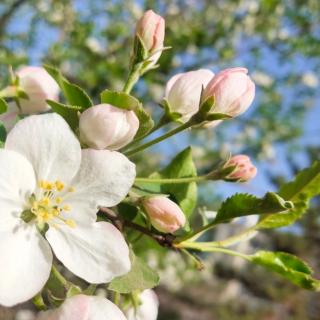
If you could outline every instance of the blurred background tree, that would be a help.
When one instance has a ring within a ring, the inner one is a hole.
[[[200,187],[199,206],[205,205],[209,211],[217,208],[221,196],[227,196],[236,192],[249,190],[261,196],[268,189],[275,189],[280,182],[288,179],[301,168],[310,164],[313,159],[319,159],[320,149],[320,101],[319,84],[320,58],[320,2],[316,0],[148,0],[112,0],[2,0],[0,4],[0,85],[4,85],[8,77],[8,65],[16,68],[22,64],[39,64],[46,63],[59,67],[68,78],[84,87],[98,101],[99,93],[106,88],[121,90],[127,75],[135,23],[144,11],[150,8],[165,17],[167,26],[165,44],[173,49],[163,52],[160,62],[160,68],[141,79],[133,93],[145,102],[145,106],[157,119],[162,111],[157,105],[163,97],[165,83],[174,73],[199,68],[209,68],[216,72],[228,66],[246,66],[257,85],[257,96],[254,104],[244,116],[223,124],[214,129],[182,134],[170,140],[170,147],[159,144],[149,151],[158,156],[144,158],[143,177],[153,171],[157,164],[165,165],[174,154],[191,144],[199,172],[205,172],[217,160],[229,153],[247,153],[256,160],[260,174],[252,183],[245,185],[229,185],[214,183]],[[174,272],[170,264],[175,264],[177,259],[172,255],[162,262],[164,282],[158,291],[161,301],[161,319],[202,319],[320,319],[319,294],[302,291],[271,275],[265,276],[265,271],[240,264],[235,260],[208,256],[208,267],[197,280],[197,273],[189,266],[177,266],[178,272]],[[309,213],[293,227],[274,232],[263,233],[246,245],[245,250],[261,245],[277,250],[283,250],[297,254],[309,262],[320,277],[320,226],[319,215],[320,203],[315,201]],[[220,237],[225,230],[212,231],[212,237]],[[202,216],[195,212],[195,224]],[[252,223],[246,220],[243,224]]]

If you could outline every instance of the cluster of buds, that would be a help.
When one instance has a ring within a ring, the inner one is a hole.
[[[214,120],[214,114],[224,114],[230,117],[235,117],[245,112],[249,107],[253,101],[255,94],[255,85],[247,74],[248,70],[244,68],[230,68],[222,71],[215,75],[209,70],[203,69],[176,75],[168,81],[166,88],[164,103],[166,108],[167,116],[180,121],[185,122],[197,114],[201,115],[198,121],[206,126],[216,126],[221,120]]]

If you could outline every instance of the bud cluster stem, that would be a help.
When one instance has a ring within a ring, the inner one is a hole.
[[[160,142],[167,139],[176,134],[185,130],[193,125],[193,122],[189,121],[181,125],[174,129],[159,137],[146,143],[141,145],[136,148],[132,149],[125,153],[126,156],[130,156],[135,154]]]
[[[206,175],[204,176],[189,177],[183,178],[177,178],[169,179],[171,178],[166,178],[160,179],[162,178],[157,179],[151,178],[141,178],[137,177],[135,180],[136,183],[146,183],[165,184],[182,184],[194,182],[200,182],[208,180],[208,178]]]

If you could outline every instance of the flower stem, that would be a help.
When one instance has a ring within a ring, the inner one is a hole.
[[[181,184],[195,182],[200,182],[208,180],[208,177],[206,176],[196,176],[198,177],[194,177],[176,178],[172,178],[174,179],[169,178],[165,178],[161,179],[162,178],[157,179],[149,178],[141,178],[137,177],[135,180],[136,183],[146,183],[165,184]]]
[[[134,145],[138,142],[142,140],[156,131],[161,128],[165,125],[169,123],[170,121],[164,114],[162,117],[156,125],[146,134],[136,139],[135,139],[130,143],[124,147],[121,151],[122,152],[128,149]]]
[[[183,131],[193,125],[193,123],[191,122],[186,122],[178,127],[155,139],[150,141],[135,148],[125,153],[125,155],[130,156],[143,150],[164,140],[178,133]]]
[[[220,247],[208,246],[204,245],[207,243],[195,242],[183,242],[178,245],[174,245],[178,248],[188,249],[192,249],[205,252],[217,252],[224,253],[229,255],[236,256],[243,258],[247,260],[251,260],[250,259],[249,255],[247,255],[228,249]]]
[[[128,78],[124,86],[123,91],[124,92],[128,94],[130,94],[131,91],[134,86],[138,81],[140,77],[141,69],[140,64],[133,66],[131,70],[130,71]]]
[[[54,265],[52,265],[52,268],[51,273],[53,277],[59,284],[65,288],[67,288],[69,286],[68,282],[62,275]]]

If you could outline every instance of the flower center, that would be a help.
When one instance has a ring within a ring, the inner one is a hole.
[[[76,225],[74,220],[67,217],[72,207],[65,202],[65,201],[69,193],[74,192],[74,188],[70,187],[66,188],[63,182],[59,180],[53,182],[41,180],[38,184],[40,191],[37,196],[33,195],[30,197],[29,202],[31,207],[29,210],[25,210],[23,214],[26,213],[30,215],[29,221],[33,219],[37,219],[37,224],[41,227],[47,224],[54,227],[58,227],[62,223],[67,225],[73,229]]]

